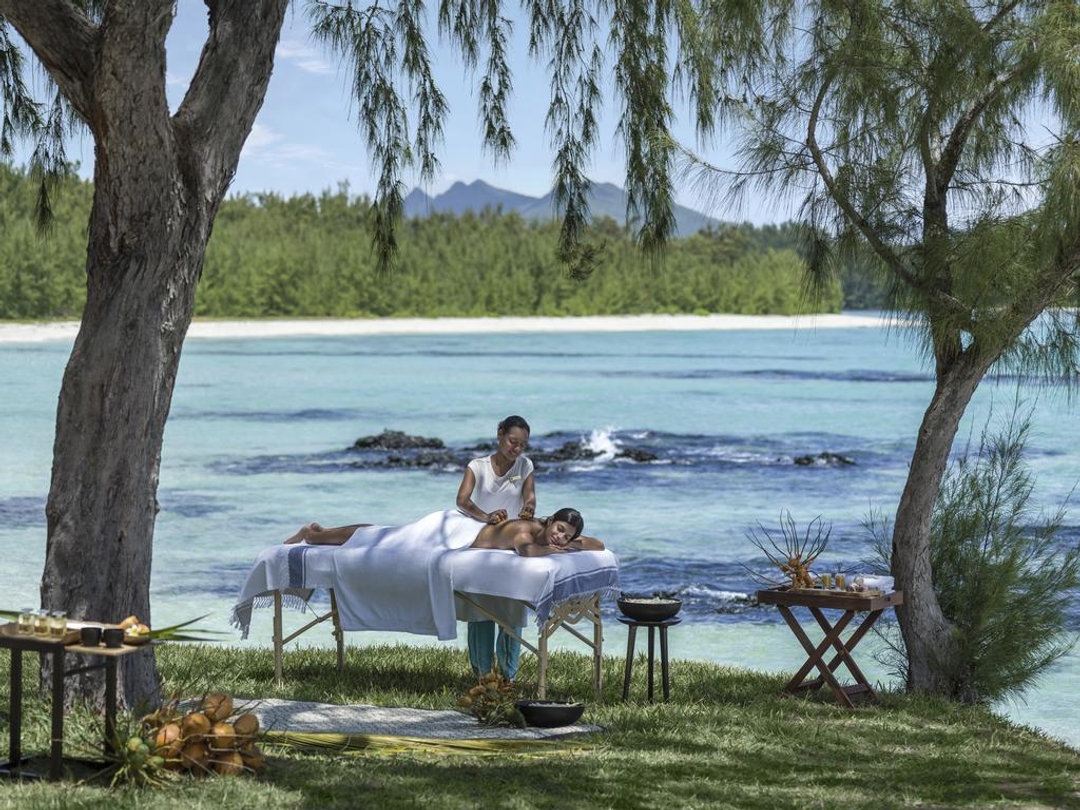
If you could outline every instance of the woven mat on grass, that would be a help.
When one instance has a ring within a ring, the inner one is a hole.
[[[258,717],[262,728],[274,732],[325,733],[413,738],[441,740],[542,740],[603,731],[602,727],[583,723],[557,728],[533,728],[485,727],[470,715],[458,711],[379,707],[367,705],[337,705],[276,699],[236,701]]]

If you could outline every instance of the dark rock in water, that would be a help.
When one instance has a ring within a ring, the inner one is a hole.
[[[352,446],[357,449],[368,449],[397,450],[428,448],[441,449],[445,447],[443,441],[437,438],[429,438],[418,436],[410,436],[401,431],[385,430],[376,436],[360,437]]]
[[[550,452],[533,452],[528,455],[535,462],[542,463],[563,462],[570,461],[591,460],[601,455],[600,451],[591,450],[579,441],[567,441],[562,447]]]
[[[441,439],[409,435],[402,431],[387,429],[377,435],[358,438],[348,451],[352,456],[349,462],[351,467],[368,469],[413,468],[462,469],[473,459],[490,454],[498,447],[493,442],[480,442],[467,447],[447,447]],[[537,467],[544,465],[558,466],[581,461],[590,461],[602,456],[603,452],[591,448],[585,440],[571,440],[554,449],[546,450],[534,447],[527,454]],[[626,448],[618,452],[617,457],[641,463],[656,461],[658,457],[650,451],[639,448]]]
[[[450,451],[438,452],[422,451],[408,457],[395,455],[388,455],[384,466],[409,468],[416,467],[422,468],[433,467],[464,467],[460,456]]]
[[[815,455],[810,455],[795,457],[793,462],[797,465],[806,466],[820,465],[835,466],[843,466],[856,464],[854,460],[845,456],[827,451]]]

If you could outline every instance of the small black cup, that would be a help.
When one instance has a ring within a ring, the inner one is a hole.
[[[109,648],[118,648],[122,646],[124,638],[124,630],[121,628],[105,628],[102,633],[102,636],[105,646]]]
[[[102,628],[98,626],[87,626],[80,629],[80,641],[83,646],[92,647],[96,647],[101,643],[102,637]]]

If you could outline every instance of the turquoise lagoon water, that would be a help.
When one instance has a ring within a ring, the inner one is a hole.
[[[756,587],[746,569],[764,570],[763,559],[746,537],[752,527],[776,528],[784,509],[802,526],[818,516],[833,528],[826,561],[837,568],[864,568],[873,554],[863,522],[871,511],[894,512],[920,418],[932,391],[932,377],[905,335],[879,327],[746,331],[435,335],[232,339],[190,338],[186,344],[163,452],[152,586],[153,623],[161,625],[209,612],[202,625],[227,631],[230,607],[256,554],[312,519],[326,524],[406,522],[435,509],[452,507],[461,472],[455,457],[468,457],[479,442],[490,441],[500,417],[519,412],[532,423],[534,451],[549,452],[575,441],[598,454],[591,460],[541,463],[538,470],[539,514],[570,504],[585,513],[589,532],[607,541],[620,557],[624,591],[676,591],[684,601],[683,624],[671,632],[672,656],[774,671],[790,671],[802,662],[802,651],[773,608],[755,606],[747,597]],[[45,548],[44,506],[49,480],[56,399],[71,343],[0,343],[0,544],[6,605],[36,604]],[[1067,499],[1080,478],[1080,423],[1061,391],[1025,394],[1035,418],[1028,450],[1039,504],[1052,509]],[[1080,674],[1080,654],[1070,654],[1022,702],[1000,707],[1012,717],[1080,747],[1080,712],[1069,698]],[[350,451],[354,440],[386,429],[442,439],[454,456],[423,467],[396,467],[383,455]],[[1004,418],[1017,394],[1009,380],[982,387],[957,442],[974,441],[991,413]],[[393,641],[435,645],[434,639],[400,634],[353,633],[351,645]],[[607,604],[606,650],[622,655],[627,636]],[[270,614],[257,614],[247,646],[270,644]],[[828,452],[843,455],[856,463],[795,465],[794,459]],[[890,673],[861,647],[860,662],[873,678],[889,684]],[[1066,520],[1065,539],[1077,543],[1080,527],[1075,513]],[[315,630],[300,643],[329,645],[330,637]],[[641,463],[619,455],[631,449],[656,459]],[[1071,630],[1080,629],[1080,613],[1074,604]],[[289,614],[289,628],[301,625],[302,616]]]

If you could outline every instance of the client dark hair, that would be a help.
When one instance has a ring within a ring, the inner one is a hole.
[[[513,428],[517,428],[522,429],[531,434],[531,430],[529,425],[523,417],[516,415],[511,415],[502,420],[498,425],[498,433],[502,434]]]
[[[575,527],[576,531],[571,540],[575,539],[582,534],[584,527],[584,520],[580,512],[575,509],[566,507],[558,510],[546,520],[551,521],[559,521],[567,523]]]

